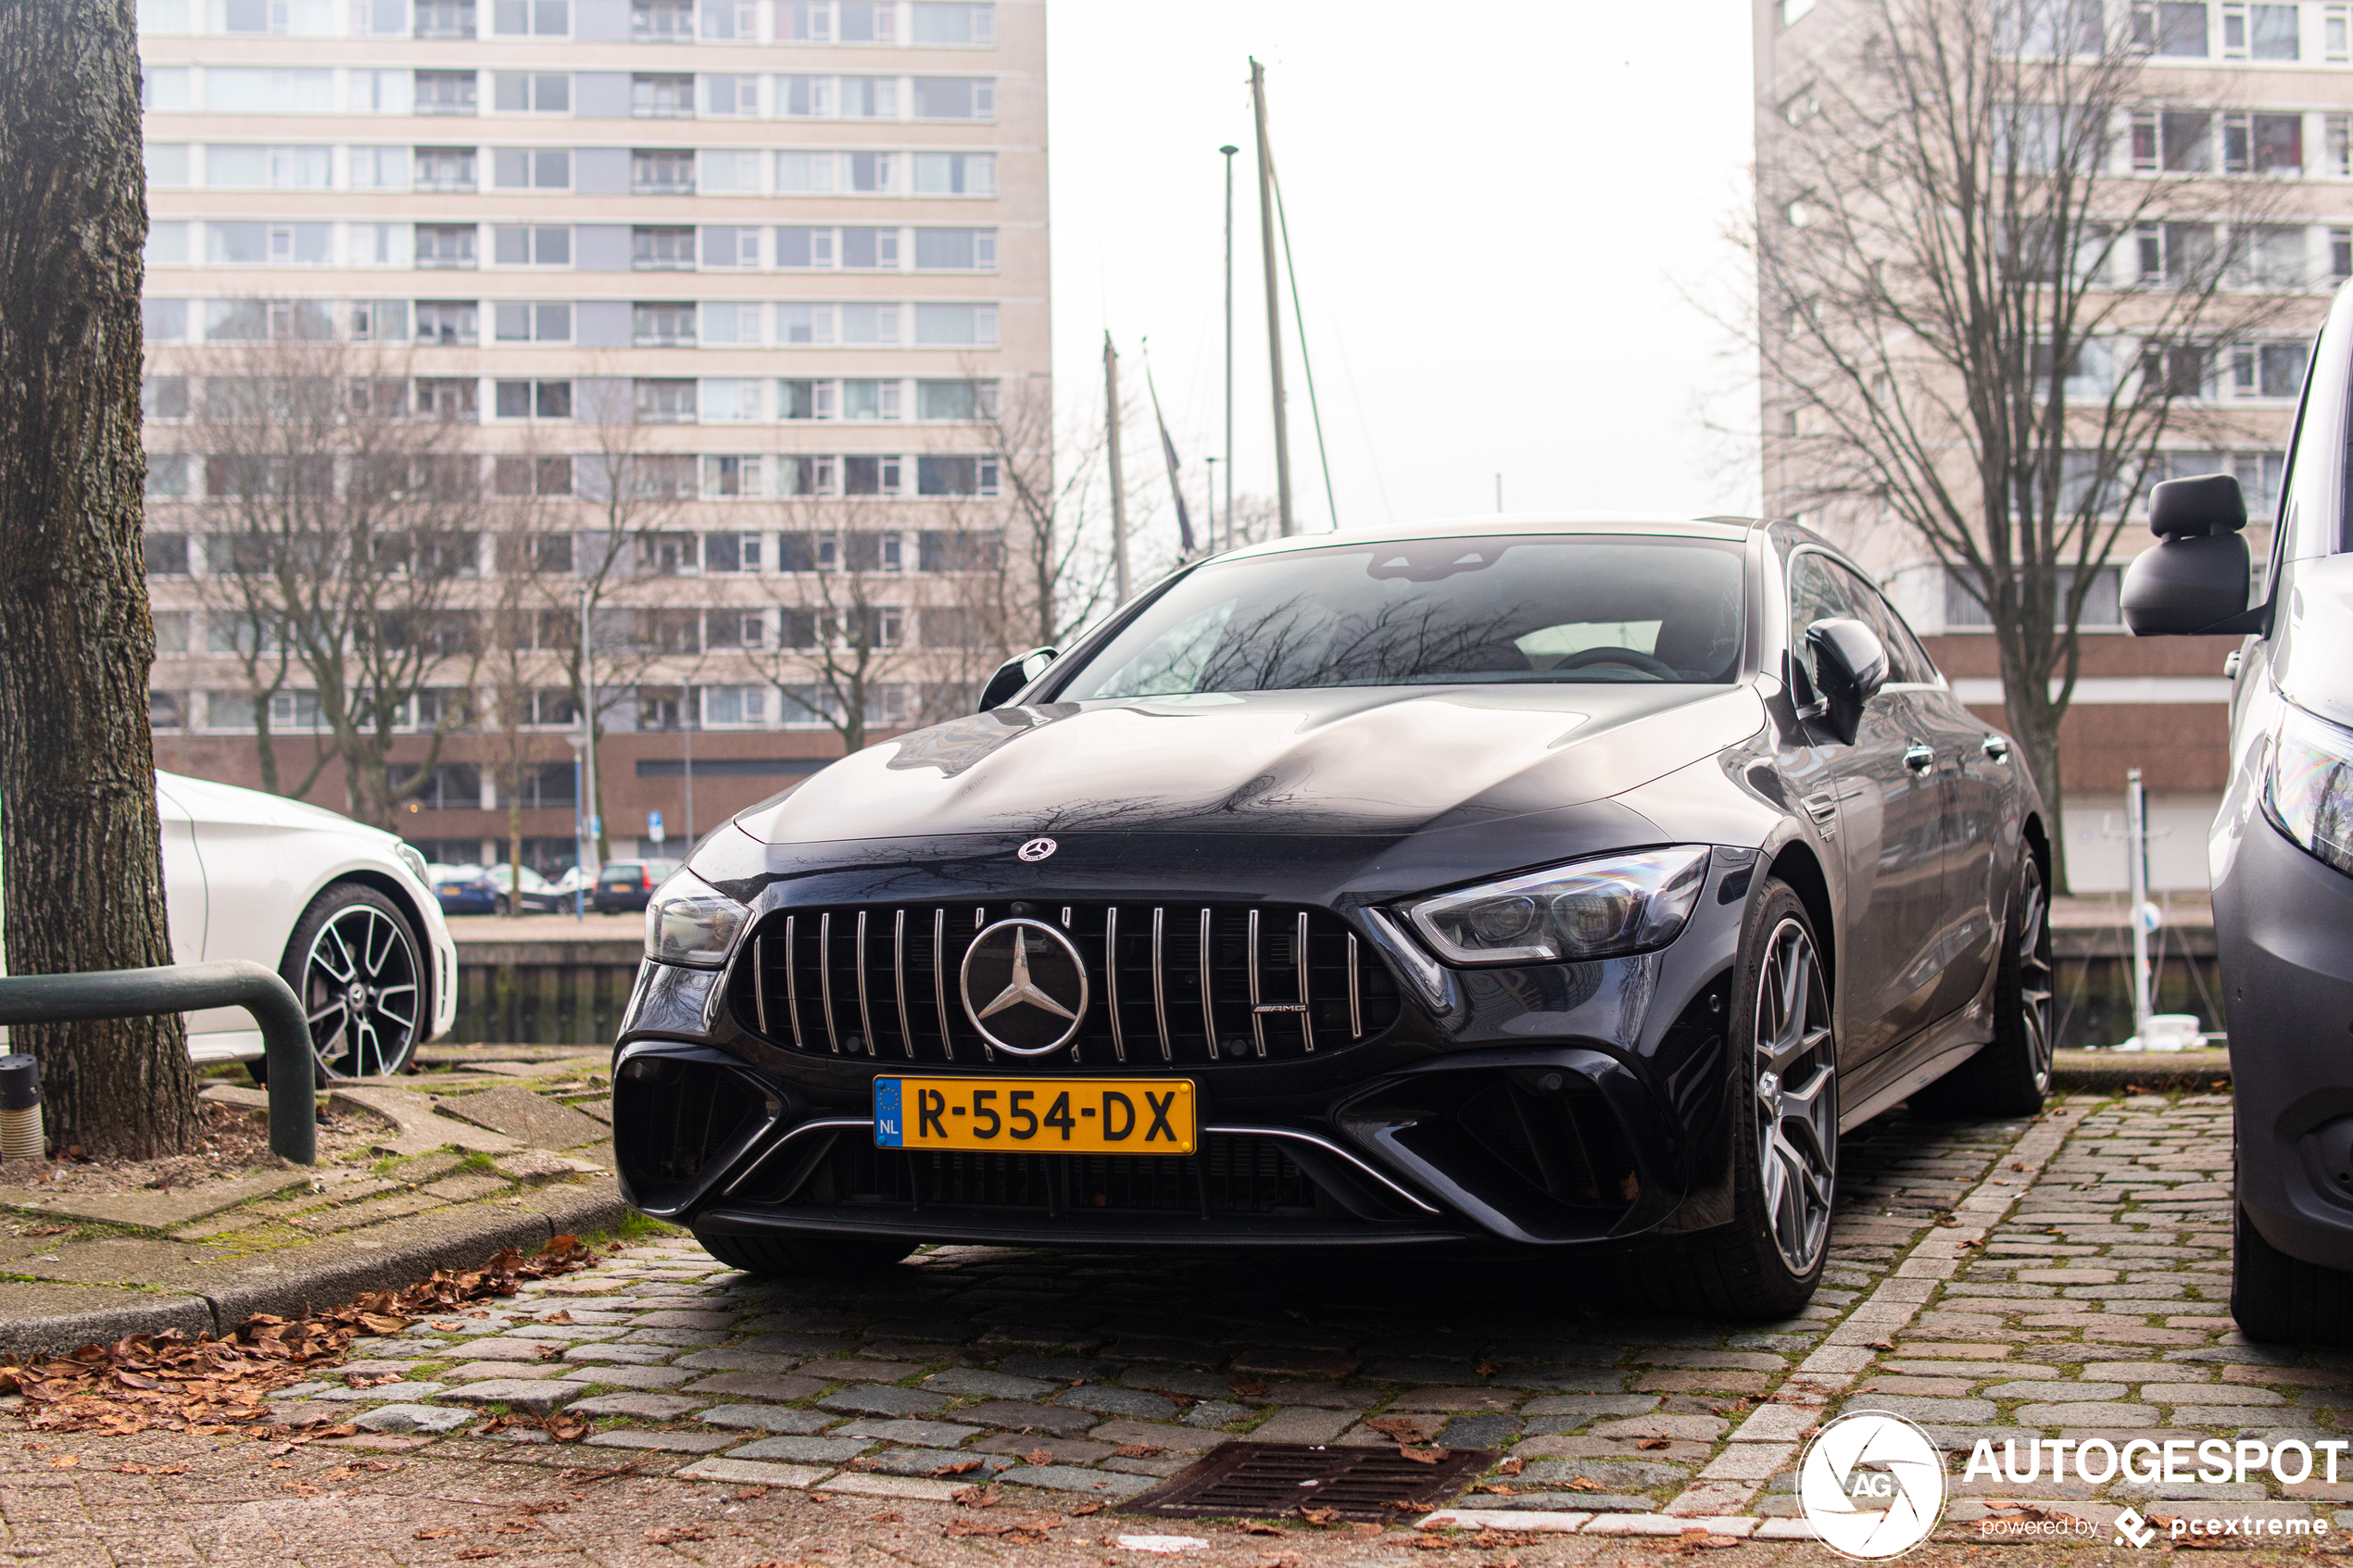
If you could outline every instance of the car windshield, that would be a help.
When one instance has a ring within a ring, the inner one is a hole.
[[[1210,564],[1173,585],[1058,689],[1060,701],[1364,685],[1557,683],[1727,684],[1735,678],[1743,639],[1743,556],[1739,546],[1693,539],[1500,536],[1353,544]]]

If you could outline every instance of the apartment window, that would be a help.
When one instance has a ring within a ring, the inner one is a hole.
[[[2102,47],[2101,5],[2098,0],[2021,0],[1995,7],[1996,48],[2004,54],[2033,57],[2051,58],[2099,54]]]
[[[533,35],[549,37],[567,37],[570,32],[570,0],[492,0],[493,30],[500,36]]]
[[[2246,4],[2233,0],[2224,0],[2222,6],[2222,53],[2227,58],[2294,61],[2300,57],[2300,7],[2295,4]]]
[[[756,42],[758,38],[757,6],[749,0],[703,0],[701,11],[701,34],[705,39]]]
[[[635,346],[692,346],[696,341],[696,307],[690,303],[637,303],[633,308],[633,341]]]
[[[501,380],[495,383],[495,416],[499,419],[564,420],[573,417],[573,386],[570,380]]]
[[[878,496],[897,494],[900,488],[900,459],[894,456],[852,455],[842,458],[842,495],[851,496]]]
[[[210,221],[205,225],[208,262],[213,265],[327,265],[332,259],[332,225],[324,223],[273,223]]]
[[[161,499],[184,498],[189,493],[189,460],[185,456],[174,454],[148,454],[144,494],[149,498]]]
[[[2142,346],[2141,375],[2145,389],[2168,397],[2195,398],[2204,395],[2206,384],[2206,351],[2198,347],[2151,344]]]
[[[775,231],[776,266],[781,270],[813,270],[833,268],[836,257],[835,231],[830,228],[784,226]]]
[[[2232,232],[2233,253],[2226,282],[2234,288],[2284,292],[2302,291],[2311,285],[2307,228],[2302,225],[2240,225]]]
[[[2343,63],[2353,57],[2353,8],[2342,4],[2332,4],[2324,6],[2322,23],[2323,56],[2327,61]]]
[[[689,378],[637,378],[634,384],[634,405],[635,417],[641,423],[692,423],[698,417],[697,382]]]
[[[761,726],[765,722],[766,689],[758,685],[698,686],[696,691],[702,710],[701,721],[704,727],[715,729]]]
[[[2339,228],[2329,231],[2332,279],[2339,283],[2353,279],[2353,229]]]
[[[900,416],[900,384],[898,380],[866,379],[849,379],[842,383],[842,413],[846,420],[863,421],[897,420]]]
[[[705,647],[711,649],[757,649],[763,645],[765,626],[763,614],[722,608],[710,611],[706,617]],[[714,542],[733,535],[706,535],[706,571],[719,570],[708,565],[708,551]],[[742,536],[747,546],[756,552],[758,535]],[[756,564],[749,570],[757,570]]]
[[[635,0],[632,6],[632,40],[642,43],[692,43],[694,34],[695,0]]]
[[[998,492],[999,466],[996,458],[938,455],[929,455],[917,458],[917,494],[927,496],[992,496]]]
[[[995,306],[955,303],[951,304],[920,304],[915,307],[915,343],[920,345],[958,346],[995,346],[998,340],[998,313]]]
[[[2135,44],[2164,57],[2204,57],[2209,54],[2208,6],[2202,0],[2178,4],[2175,0],[2136,0],[2133,11],[2133,38]]]
[[[872,152],[854,152],[844,155],[845,174],[844,191],[852,194],[892,194],[896,189],[897,154]]]
[[[694,269],[696,231],[693,227],[636,226],[632,234],[632,266],[636,270],[690,270]]]
[[[2213,165],[2213,117],[2208,112],[2170,111],[2134,116],[2133,123],[2133,157],[2134,168],[2139,170],[2192,173],[2211,171]]]
[[[993,380],[956,380],[952,381],[925,381],[917,383],[917,416],[920,420],[966,421],[994,417],[998,410],[998,383]]]
[[[176,420],[187,419],[190,409],[189,383],[186,376],[149,376],[142,377],[142,417],[148,421]]]
[[[826,495],[836,493],[838,482],[836,458],[829,457],[786,457],[776,459],[778,495],[789,496]],[[815,561],[796,564],[791,547],[791,535],[780,542],[780,571],[814,570]]]
[[[447,194],[471,194],[476,189],[476,150],[472,148],[417,147],[414,152],[413,189],[422,192]]]
[[[632,190],[636,194],[693,194],[696,189],[696,155],[691,151],[671,149],[640,150],[632,153]]]
[[[354,189],[399,190],[407,187],[411,161],[409,148],[396,146],[352,146],[347,151],[348,183]]]
[[[918,229],[914,231],[914,267],[920,270],[994,270],[997,266],[997,231],[993,229]]]
[[[2229,173],[2302,173],[2304,118],[2299,114],[2239,114],[2223,116],[2224,168]]]
[[[476,37],[476,8],[471,0],[414,0],[414,36],[420,39],[447,40],[471,39]]]
[[[927,572],[1000,569],[1003,563],[1002,535],[990,532],[943,532],[925,531],[918,535],[918,570]]]
[[[476,266],[476,226],[418,224],[414,228],[415,265],[421,269],[471,269]]]
[[[762,388],[765,383],[756,379],[726,378],[706,378],[699,383],[699,418],[703,423],[739,422],[756,421],[764,418]]]
[[[321,34],[333,31],[334,6],[327,0],[209,0],[207,8],[210,31],[231,33]]]
[[[702,230],[702,262],[705,267],[718,269],[757,268],[760,263],[760,230],[754,227],[710,226]]]
[[[749,150],[705,150],[699,154],[699,184],[705,194],[758,194],[761,190],[759,153]]]
[[[840,232],[840,265],[847,270],[898,270],[900,263],[900,231],[896,228],[845,227]]]
[[[912,8],[912,43],[919,46],[994,46],[993,5],[944,3],[939,0],[917,0]]]
[[[569,457],[499,457],[494,462],[494,489],[498,495],[555,497],[573,495],[573,462]],[[544,548],[536,553],[542,570],[569,571],[572,542],[568,535],[542,542],[547,545],[560,545],[563,559],[560,567],[549,563],[549,551]]]
[[[325,146],[278,146],[215,144],[205,147],[206,184],[215,187],[325,189],[332,185],[332,149]]]
[[[572,154],[569,148],[497,148],[492,155],[495,185],[502,189],[568,189],[572,182]]]
[[[473,301],[418,301],[415,307],[416,342],[430,345],[474,345],[478,336],[478,304]]]
[[[180,299],[144,298],[141,303],[144,339],[149,343],[174,343],[185,340],[188,334],[187,301]]]
[[[413,232],[410,225],[404,223],[354,223],[346,227],[347,263],[355,267],[376,266],[406,269],[413,265]]]
[[[348,332],[351,342],[396,344],[408,341],[409,307],[406,300],[351,301]]]
[[[705,303],[701,307],[701,340],[706,345],[757,346],[761,343],[761,307],[756,304]]]
[[[841,0],[838,9],[838,41],[845,43],[893,44],[897,41],[897,0]]]
[[[694,79],[691,75],[650,74],[640,73],[633,76],[631,87],[631,113],[635,118],[692,118],[694,113]]]
[[[812,380],[784,380],[778,382],[779,404],[779,418],[786,420],[829,420],[836,416],[836,384],[833,381]]]
[[[781,0],[776,8],[778,38],[780,42],[824,43],[832,41],[832,0]]]
[[[141,78],[142,107],[148,111],[163,113],[185,112],[191,106],[189,69],[184,67],[143,66]]]
[[[324,341],[333,335],[332,317],[324,302],[263,300],[206,300],[206,342]]]
[[[702,78],[704,93],[704,113],[718,117],[756,116],[759,112],[759,77],[752,75],[710,74]]]
[[[775,78],[775,113],[785,118],[831,118],[836,112],[836,80],[830,77],[791,75]]]
[[[569,226],[495,225],[493,232],[494,261],[501,266],[570,267],[573,258],[572,232]]]
[[[333,70],[322,69],[271,69],[208,67],[204,78],[206,107],[210,111],[245,114],[263,113],[331,114],[336,110]],[[408,112],[407,77],[405,70],[397,92],[402,107],[396,112]]]
[[[146,182],[152,187],[183,187],[191,183],[191,165],[189,144],[149,142],[143,147]]]
[[[777,342],[786,345],[829,345],[835,342],[835,307],[828,305],[784,303],[777,306]]]
[[[359,114],[408,116],[413,112],[413,73],[407,69],[354,69],[348,73],[350,111]],[[212,80],[221,73],[208,69],[208,96],[212,95]]]
[[[419,415],[448,421],[473,421],[478,416],[478,387],[474,378],[439,378],[419,377],[414,383]]]
[[[2271,398],[2294,398],[2301,393],[2309,357],[2309,346],[2300,341],[2239,346],[2232,351],[2232,390],[2235,395]]]
[[[149,267],[187,264],[189,260],[189,224],[185,221],[151,221],[143,253],[144,262]]]
[[[2200,223],[2142,224],[2136,231],[2135,238],[2141,281],[2180,286],[2200,284],[2211,278],[2218,255],[2214,225]]]
[[[900,342],[900,310],[899,306],[850,302],[837,307],[841,343],[847,345],[894,345]]]
[[[571,303],[560,302],[497,302],[494,307],[494,329],[496,341],[503,343],[569,343],[573,337]]]
[[[828,194],[834,190],[836,155],[830,152],[778,152],[775,157],[776,193],[786,194]]]
[[[840,117],[853,119],[899,119],[899,79],[895,77],[846,77],[837,79]]]
[[[2331,115],[2324,118],[2328,172],[2339,178],[2353,178],[2353,117],[2343,115]]]
[[[763,493],[761,484],[761,458],[757,456],[709,456],[703,459],[703,495],[715,498],[756,497]],[[704,536],[706,571],[741,571],[741,534],[712,534]],[[728,564],[723,566],[714,561],[714,548],[726,557]]]
[[[419,115],[474,115],[477,111],[477,77],[474,71],[419,70],[414,73],[413,112]]]
[[[919,119],[986,120],[994,119],[994,78],[914,78],[912,83],[912,117]]]
[[[963,195],[993,196],[996,193],[995,154],[987,153],[914,153],[912,157],[914,194],[918,195]]]
[[[569,73],[499,72],[493,75],[494,108],[502,113],[569,114],[571,110],[571,79]]]

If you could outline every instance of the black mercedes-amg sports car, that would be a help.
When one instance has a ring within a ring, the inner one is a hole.
[[[1803,528],[1745,521],[1494,520],[1279,540],[1180,569],[1063,651],[1039,649],[1000,671],[976,714],[868,746],[712,834],[649,904],[646,958],[616,1047],[614,1142],[627,1198],[644,1212],[690,1226],[715,1257],[761,1273],[828,1272],[888,1262],[925,1241],[1250,1248],[1386,1245],[1621,1253],[1618,1273],[1667,1303],[1717,1314],[1785,1313],[1813,1290],[1825,1255],[1842,1132],[1935,1084],[1937,1107],[2018,1115],[2040,1106],[2050,1066],[2046,854],[2039,796],[2007,739],[1970,716],[1870,579]]]

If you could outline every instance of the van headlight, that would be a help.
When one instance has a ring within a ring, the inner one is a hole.
[[[2273,739],[2264,794],[2265,807],[2276,825],[2303,848],[2340,872],[2353,875],[2353,733],[2287,709]]]
[[[1640,952],[1667,946],[1684,929],[1705,880],[1710,851],[1705,846],[1683,846],[1596,859],[1444,894],[1411,906],[1406,912],[1416,929],[1441,957],[1453,963],[1483,965],[1590,960]]]
[[[647,903],[646,957],[666,964],[713,969],[724,967],[750,914],[747,908],[723,894],[691,872],[682,869],[661,884]]]

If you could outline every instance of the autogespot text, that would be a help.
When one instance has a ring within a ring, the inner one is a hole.
[[[2336,1482],[2340,1458],[2353,1444],[2353,1439],[2266,1441],[2259,1439],[2132,1439],[2120,1444],[2105,1439],[2035,1438],[2025,1441],[1980,1439],[1973,1448],[1964,1476],[1965,1484],[1982,1478],[2021,1485],[2043,1477],[2057,1482],[2067,1479],[2069,1469],[2081,1481],[2096,1486],[2113,1480],[2170,1485],[2242,1483],[2265,1473],[2285,1485],[2312,1479],[2318,1465],[2321,1480]]]

